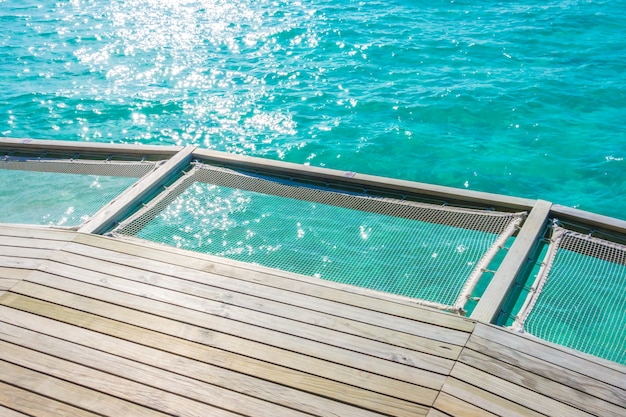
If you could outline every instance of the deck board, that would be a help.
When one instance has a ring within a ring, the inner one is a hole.
[[[88,283],[179,305],[237,321],[280,331],[316,341],[439,373],[447,374],[453,364],[449,357],[458,357],[461,347],[411,335],[398,334],[387,329],[327,314],[287,305],[264,298],[227,290],[209,285],[154,273],[149,273],[133,268],[112,268],[107,262],[71,255],[61,254],[40,268],[44,271]],[[87,272],[80,265],[90,266]],[[214,284],[208,276],[205,282]]]
[[[61,319],[65,319],[64,314],[71,318],[87,313],[92,320],[95,316],[105,317],[115,322],[116,326],[123,324],[140,327],[197,343],[225,356],[231,361],[252,360],[256,363],[262,363],[269,373],[275,368],[292,369],[302,374],[309,374],[316,378],[319,384],[338,383],[346,386],[351,384],[359,386],[385,399],[388,404],[397,404],[396,407],[411,410],[412,402],[416,406],[432,404],[438,391],[359,369],[356,369],[338,362],[333,363],[301,353],[214,331],[193,323],[160,317],[155,314],[114,305],[80,295],[72,294],[33,284],[23,282],[12,288],[13,297],[7,297],[1,302],[17,306],[27,304],[41,315],[56,311]],[[73,307],[72,311],[64,311],[58,306]],[[401,400],[403,397],[411,401]]]
[[[195,295],[183,294],[145,284],[87,271],[73,277],[77,280],[51,276],[37,271],[29,277],[29,281],[88,296],[96,293],[99,300],[197,325],[213,331],[233,335],[244,335],[247,339],[264,344],[300,352],[306,355],[363,369],[365,363],[369,371],[405,381],[439,389],[452,366],[452,361],[389,346],[364,338],[311,326],[306,330],[307,324],[255,312],[251,312],[244,316],[233,308],[229,309]],[[421,366],[434,369],[422,370]],[[308,340],[304,344],[302,338]]]
[[[112,354],[41,334],[4,323],[0,323],[0,347],[4,347],[9,343],[33,350],[37,350],[44,346],[47,354],[65,360],[78,362],[82,365],[102,372],[113,373],[118,376],[137,383],[159,389],[164,393],[187,397],[187,399],[179,399],[174,397],[177,402],[169,401],[198,415],[215,411],[194,403],[199,402],[223,408],[236,413],[249,414],[257,412],[269,415],[291,416],[295,417],[307,415],[295,410],[277,406],[269,402],[243,395],[227,389],[219,388],[209,384],[201,383],[186,376],[119,357]],[[69,373],[70,369],[66,366],[63,371]],[[3,353],[10,357],[11,351]],[[193,402],[186,401],[191,398]]]
[[[626,367],[490,325],[420,306],[409,301],[297,275],[129,239],[112,238],[44,228],[0,225],[0,412],[6,415],[257,415],[348,417],[401,416],[457,417],[466,416],[626,416]]]
[[[378,414],[368,412],[362,409],[348,406],[347,404],[334,402],[328,398],[317,396],[244,374],[211,364],[205,361],[186,356],[184,351],[172,348],[168,351],[136,343],[68,324],[34,315],[30,313],[0,306],[0,321],[4,321],[0,326],[8,334],[17,326],[42,335],[54,337],[72,344],[80,345],[138,363],[178,373],[205,383],[229,389],[254,398],[264,399],[289,408],[298,409],[314,415],[333,417],[342,416],[373,416]],[[11,321],[13,325],[6,322]]]
[[[96,414],[115,415],[130,415],[163,416],[168,415],[149,408],[143,407],[136,404],[99,391],[89,389],[78,384],[54,377],[46,373],[37,371],[21,365],[12,363],[4,360],[0,360],[0,381],[13,385],[26,391],[32,392],[41,396],[53,398],[77,408],[83,408]],[[16,360],[31,358],[29,354],[15,356]],[[65,377],[81,379],[79,375],[66,375]],[[9,355],[3,351],[3,355]],[[51,369],[52,373],[57,369]],[[104,388],[104,384],[98,386]]]
[[[146,318],[149,322],[138,320],[140,325],[133,325],[79,310],[61,306],[51,302],[23,296],[12,292],[4,295],[0,300],[0,304],[46,317],[137,343],[163,349],[172,349],[177,354],[205,361],[217,366],[222,366],[249,375],[256,376],[297,389],[328,397],[369,410],[398,416],[425,415],[429,408],[406,400],[389,396],[360,387],[353,382],[344,383],[314,375],[298,370],[216,348],[210,345],[213,334],[198,328],[183,326],[175,322],[165,323],[161,319],[136,312],[131,319]],[[89,303],[79,303],[81,296],[70,295],[79,308],[84,309],[99,303],[94,300]],[[161,322],[156,331],[146,328],[156,322]],[[327,372],[333,368],[326,365],[323,370]],[[106,310],[106,303],[101,303]],[[116,313],[123,313],[118,308]],[[97,311],[106,314],[108,311]]]
[[[428,417],[442,415],[454,417],[496,417],[497,415],[480,408],[473,404],[462,400],[451,395],[445,392],[441,392],[437,398],[430,413],[429,412]],[[439,411],[441,414],[432,413],[435,410]]]
[[[133,238],[110,240],[98,236],[81,234],[73,241],[95,247],[152,260],[161,261],[165,258],[169,264],[182,266],[244,281],[259,283],[274,288],[287,290],[297,293],[306,294],[322,299],[333,300],[342,304],[380,312],[465,332],[472,332],[475,323],[467,319],[460,319],[443,312],[419,306],[417,303],[399,299],[390,300],[388,295],[384,297],[370,296],[371,291],[352,286],[335,283],[277,270],[218,257],[196,253]]]
[[[540,359],[532,355],[536,350],[530,354],[518,351],[507,346],[473,335],[468,343],[467,348],[475,352],[480,352],[482,357],[476,357],[473,352],[473,361],[492,358],[497,360],[489,360],[490,364],[496,364],[501,367],[508,365],[505,369],[505,375],[516,378],[525,376],[534,379],[534,383],[539,384],[543,378],[543,384],[551,382],[576,390],[571,392],[575,402],[584,401],[579,407],[584,409],[587,405],[594,407],[598,398],[616,405],[626,404],[626,392],[604,381],[588,377],[584,375],[555,365]],[[604,405],[597,404],[598,410],[602,410]],[[605,410],[605,414],[610,414],[609,410]]]
[[[5,404],[0,406],[0,415],[4,417],[52,416],[67,417],[95,417],[99,415],[64,403],[56,400],[15,386],[0,382],[0,403]]]
[[[514,401],[531,410],[548,415],[579,417],[586,417],[592,415],[576,408],[560,402],[559,392],[540,393],[531,388],[507,381],[499,375],[493,375],[481,369],[470,366],[464,363],[458,362],[452,371],[451,376],[458,379],[479,387],[483,390],[504,398]],[[482,365],[488,365],[484,361]],[[556,396],[559,400],[554,399]]]
[[[546,415],[535,411],[532,409],[518,403],[517,399],[513,400],[506,398],[506,394],[502,395],[485,390],[483,384],[474,385],[455,378],[449,378],[442,390],[442,393],[450,394],[452,396],[487,412],[498,416],[507,417],[545,417]],[[463,416],[462,412],[458,416]]]
[[[210,279],[211,283],[223,289],[231,289],[242,292],[250,291],[261,297],[323,313],[334,315],[353,320],[371,324],[401,332],[434,339],[442,342],[461,346],[465,344],[473,325],[465,331],[447,328],[427,322],[416,320],[406,316],[398,315],[398,320],[389,321],[390,313],[372,310],[378,304],[369,299],[369,309],[336,302],[323,297],[312,296],[304,292],[292,291],[283,288],[250,282],[247,278],[248,271],[238,271],[235,278],[209,272],[188,268],[184,268],[172,263],[172,259],[168,255],[165,262],[143,258],[141,267],[147,271],[178,277],[190,280],[203,280]],[[91,246],[78,245],[74,243],[64,248],[65,251],[80,254],[87,254],[91,257],[107,261],[111,264],[131,266],[135,263],[134,256],[124,253]],[[341,309],[337,310],[337,305],[341,305]],[[159,259],[164,259],[163,253]],[[401,304],[397,307],[406,307]],[[105,240],[99,239],[100,243]]]

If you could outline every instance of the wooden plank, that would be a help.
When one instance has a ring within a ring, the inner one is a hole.
[[[495,322],[499,317],[504,303],[520,272],[526,264],[531,253],[537,245],[543,234],[550,213],[551,203],[539,199],[534,206],[512,245],[471,315],[472,319],[483,322]]]
[[[161,349],[174,350],[178,354],[228,368],[248,375],[261,377],[267,380],[330,398],[380,413],[398,416],[408,416],[425,415],[429,408],[400,398],[414,399],[413,393],[395,392],[395,398],[358,386],[364,379],[364,375],[353,379],[347,384],[323,378],[301,371],[273,364],[253,358],[217,349],[211,346],[212,333],[184,326],[179,323],[174,326],[155,326],[159,331],[147,329],[153,320],[148,320],[144,317],[138,321],[142,327],[131,325],[105,317],[68,308],[45,301],[27,297],[12,293],[7,293],[0,300],[0,304],[92,330],[112,336]],[[106,313],[111,308],[106,308],[102,313]],[[331,363],[325,367],[332,369]],[[85,308],[82,302],[80,308]]]
[[[591,414],[570,406],[552,398],[548,395],[544,395],[533,390],[504,380],[498,376],[492,375],[482,370],[470,366],[463,363],[457,362],[451,373],[451,377],[458,379],[473,385],[478,386],[484,391],[490,392],[496,395],[513,401],[527,408],[547,415],[551,415],[557,417],[563,416],[576,417],[589,417]],[[483,363],[481,368],[488,364]]]
[[[477,336],[471,336],[466,348],[479,352],[497,360],[525,370],[582,392],[612,403],[626,407],[626,391],[614,386],[601,381],[564,368],[538,358],[530,354],[525,353],[487,339]]]
[[[209,263],[207,272],[171,264],[168,256],[168,263],[144,258],[139,263],[136,256],[86,245],[70,244],[65,251],[131,267],[139,265],[142,269],[152,272],[174,276],[194,281],[205,282],[209,280],[214,285],[224,289],[242,292],[246,292],[287,304],[295,305],[312,310],[343,317],[435,340],[460,346],[465,344],[469,335],[465,332],[442,327],[423,321],[417,321],[412,318],[400,317],[392,322],[387,319],[393,312],[382,312],[376,309],[376,300],[370,297],[368,307],[364,308],[342,303],[339,310],[336,302],[304,293],[291,291],[258,283],[248,279],[234,279],[211,271],[214,264]],[[237,278],[250,277],[250,270],[237,270]],[[412,312],[418,318],[423,309]],[[465,319],[449,315],[453,319],[464,321]],[[408,310],[412,307],[400,305],[403,310]],[[159,260],[165,258],[161,252]]]
[[[454,378],[449,378],[442,390],[442,394],[446,393],[460,400],[496,415],[506,417],[545,417],[545,415],[532,410],[515,402],[496,394],[493,394],[483,389],[482,384],[477,386],[462,381]]]
[[[207,415],[229,417],[235,417],[236,414],[177,395],[126,379],[110,373],[96,370],[79,364],[5,342],[0,340],[0,356],[6,361],[18,366],[59,379],[70,379],[75,383],[92,390],[106,393],[120,399],[135,403],[141,407],[136,410],[145,413],[150,409],[166,414],[172,414],[191,417]],[[120,368],[114,368],[114,372]]]
[[[552,208],[553,215],[559,219],[582,224],[589,227],[602,229],[613,232],[616,232],[623,235],[626,234],[626,221],[573,208],[561,205],[555,204]]]
[[[29,270],[36,269],[46,260],[39,259],[27,258],[18,258],[11,256],[4,256],[0,255],[0,268],[23,269]]]
[[[0,275],[3,279],[12,280],[10,279],[17,280],[22,280],[26,276],[32,272],[26,269],[6,267],[0,267]]]
[[[403,369],[399,365],[386,361],[380,366],[374,357],[359,357],[365,364],[350,359],[350,352],[320,346],[324,351],[317,352],[317,356],[329,355],[323,359],[311,355],[316,354],[308,348],[312,341],[293,338],[263,329],[255,330],[253,326],[247,326],[239,333],[247,338],[228,334],[213,330],[215,318],[201,313],[183,309],[178,309],[166,304],[165,314],[161,317],[154,315],[161,313],[156,306],[156,302],[152,301],[147,304],[155,304],[154,311],[148,311],[142,300],[135,297],[135,310],[41,286],[34,284],[23,282],[12,288],[12,292],[51,301],[64,306],[78,308],[89,313],[103,315],[118,321],[168,333],[174,336],[187,338],[226,351],[232,352],[337,381],[345,383],[357,383],[364,388],[386,395],[408,398],[419,404],[432,404],[438,392],[434,389],[403,381],[374,372],[390,373],[384,366],[385,365],[398,372],[405,371],[401,376],[409,378],[410,373],[420,374],[416,380],[427,385],[436,385],[437,390],[441,385],[436,378],[444,379],[441,375],[434,374],[407,367]],[[274,345],[252,340],[264,331],[271,337],[275,338]],[[236,322],[231,322],[231,327],[240,328]],[[95,289],[92,296],[96,296],[101,289]],[[436,383],[428,382],[430,376]],[[366,369],[371,366],[372,370]]]
[[[0,381],[33,392],[42,396],[49,397],[78,408],[82,408],[97,414],[110,415],[128,415],[163,416],[167,415],[154,410],[139,406],[131,402],[120,399],[105,393],[92,390],[76,384],[5,361],[0,359]],[[115,392],[115,387],[109,387]]]
[[[451,395],[445,392],[441,392],[433,405],[431,412],[434,410],[440,411],[442,415],[453,417],[497,417],[497,415],[480,408],[475,405],[462,400]],[[430,412],[428,417],[431,417]]]
[[[25,312],[0,305],[0,333],[5,340],[19,345],[23,336],[14,329],[19,326],[23,332],[37,333],[31,338],[45,349],[48,343],[41,339],[44,335],[60,339],[75,345],[80,345],[126,359],[130,361],[177,373],[207,383],[257,398],[271,401],[277,404],[318,416],[327,417],[372,417],[380,415],[326,398],[290,388],[258,378],[236,372],[214,365],[165,351],[168,347],[154,348],[138,344]]]
[[[182,169],[190,163],[194,147],[187,147],[180,151],[166,162],[155,170],[140,179],[124,192],[101,209],[82,225],[79,229],[80,232],[87,233],[104,233],[117,221],[126,214],[134,207],[141,203],[143,199],[148,196],[170,178],[177,174]]]
[[[375,293],[349,285],[335,283],[328,281],[228,259],[179,249],[138,239],[127,240],[84,234],[77,234],[75,242],[128,255],[156,261],[167,259],[168,264],[251,282],[313,296],[357,307],[380,312],[466,332],[472,332],[474,325],[474,321],[447,313],[390,297],[382,293]]]
[[[37,238],[33,237],[21,237],[0,235],[0,244],[4,247],[26,248],[31,249],[38,249],[57,250],[64,246],[67,240],[52,240],[40,237]]]
[[[7,408],[1,405],[0,406],[0,414],[4,417],[30,417],[27,415],[12,409]],[[13,393],[9,392],[8,394],[10,395]],[[2,386],[3,385],[0,385],[0,390]]]
[[[0,139],[0,147],[3,151],[10,150],[18,151],[35,155],[46,152],[51,153],[91,154],[152,156],[151,159],[158,158],[170,158],[183,148],[179,146],[119,144],[54,140],[46,140],[26,138],[6,138],[4,137]]]
[[[616,363],[610,363],[591,356],[537,339],[515,333],[508,329],[478,323],[474,335],[509,347],[513,349],[530,355],[562,368],[576,372],[622,389],[626,391],[626,367]]]
[[[90,412],[38,394],[1,382],[0,383],[0,415],[4,417],[50,416],[71,417],[95,417],[99,415]]]
[[[12,348],[17,355],[19,351],[12,347],[15,345],[79,364],[100,371],[135,382],[147,387],[152,387],[162,391],[164,397],[174,394],[196,401],[187,403],[175,396],[170,396],[172,411],[184,408],[196,413],[213,412],[211,408],[205,408],[194,403],[198,402],[211,406],[246,415],[268,415],[300,417],[310,415],[298,411],[212,385],[203,383],[189,377],[142,364],[104,352],[64,341],[57,338],[45,336],[25,329],[0,323],[0,329],[7,330],[7,333],[0,331],[0,347],[9,346],[8,352],[2,353],[10,356]],[[149,400],[143,405],[152,406]]]
[[[437,409],[433,408],[429,411],[427,417],[453,417]]]
[[[552,380],[533,373],[527,370],[506,363],[470,349],[464,349],[457,364],[462,363],[481,370],[501,379],[549,397],[560,402],[598,416],[617,415],[626,415],[626,402],[621,406],[610,403],[582,391],[570,387],[558,381]],[[577,382],[584,386],[586,381],[578,377]]]
[[[350,361],[360,358],[357,352],[429,371],[447,375],[454,363],[449,359],[435,356],[440,350],[446,353],[457,350],[457,356],[460,348],[436,343],[429,339],[405,336],[383,329],[372,329],[366,333],[358,333],[359,323],[352,323],[348,320],[296,308],[240,293],[227,291],[198,283],[152,273],[148,276],[142,271],[130,268],[112,271],[110,264],[100,261],[75,255],[60,254],[56,259],[68,263],[47,262],[40,270],[56,276],[52,277],[45,274],[36,274],[29,281],[73,292],[77,292],[75,280],[140,296],[219,316],[240,322],[306,338],[313,341],[308,347],[316,357],[318,350],[324,352],[327,345],[340,347],[356,353],[350,355]],[[97,294],[99,299],[135,308],[137,301],[131,298],[123,302],[124,295],[100,289]],[[410,369],[390,370],[393,376],[400,379],[404,373],[410,372],[410,380],[420,377],[420,373]],[[415,351],[416,347],[404,348],[394,345],[399,338],[407,339],[405,344],[420,343],[424,352]],[[221,331],[252,335],[249,330],[236,330],[232,323],[226,322]],[[277,313],[288,317],[281,317],[260,307],[269,303]],[[443,383],[443,378],[427,375],[432,384]],[[339,332],[333,329],[340,326],[352,329],[352,333]],[[384,342],[370,338],[371,333],[377,334],[378,339],[388,335]],[[321,327],[320,322],[334,323]],[[109,275],[105,272],[114,272],[120,276]],[[72,278],[66,281],[58,276]],[[336,324],[340,320],[344,324]],[[88,267],[92,270],[81,269]]]
[[[49,227],[48,226],[30,225],[20,224],[22,225],[2,224],[0,222],[0,236],[29,238],[34,239],[65,241],[70,241],[75,237],[76,232],[71,230],[67,230]],[[4,242],[4,237],[2,239]]]
[[[462,189],[381,177],[352,172],[348,173],[341,171],[318,167],[303,165],[227,153],[204,149],[197,149],[194,153],[194,157],[213,164],[230,166],[265,172],[277,175],[303,177],[333,184],[340,184],[359,189],[364,188],[390,190],[405,194],[414,194],[433,197],[446,201],[461,201],[489,207],[497,206],[517,210],[526,210],[533,206],[533,200]]]
[[[2,278],[0,274],[0,289],[1,291],[5,291],[9,289],[18,282],[21,280]]]
[[[43,259],[47,259],[56,251],[48,249],[42,249],[22,247],[6,246],[0,245],[0,256],[18,258]]]

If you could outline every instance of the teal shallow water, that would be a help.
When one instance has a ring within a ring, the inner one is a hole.
[[[345,0],[257,1],[227,0],[183,1],[25,1],[0,1],[0,136],[158,144],[194,144],[214,149],[411,180],[547,200],[625,219],[626,197],[626,1],[526,1],[517,2],[422,1],[360,2]]]

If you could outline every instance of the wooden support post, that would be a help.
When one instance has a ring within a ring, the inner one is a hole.
[[[549,216],[552,203],[542,200],[537,200],[511,248],[496,272],[491,282],[470,317],[478,321],[490,323],[496,320],[511,289],[537,243],[541,238]]]
[[[82,226],[78,231],[84,233],[91,233],[100,234],[105,232],[116,222],[144,198],[183,168],[190,163],[195,147],[186,147],[180,151],[165,163],[152,172],[141,179],[119,196],[101,209]]]

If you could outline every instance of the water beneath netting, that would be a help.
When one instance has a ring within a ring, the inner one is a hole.
[[[297,273],[453,306],[465,283],[481,258],[497,238],[495,234],[369,212],[195,182],[167,206],[135,236],[182,248],[280,269]]]
[[[613,361],[626,364],[626,265],[601,259],[566,249],[559,249],[556,255],[546,282],[530,314],[524,324],[525,331],[546,340],[589,353]]]
[[[28,171],[20,170],[0,169],[0,208],[0,223],[34,224],[56,226],[78,226],[85,221],[111,200],[120,194],[138,179],[136,178]]]

